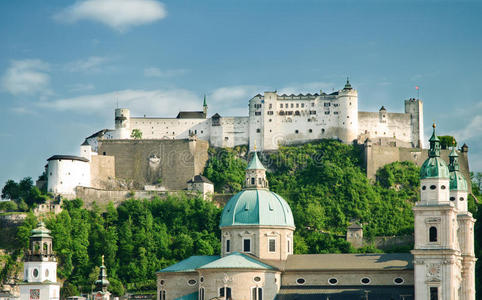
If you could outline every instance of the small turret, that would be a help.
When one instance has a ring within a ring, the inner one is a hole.
[[[246,169],[246,188],[268,188],[268,182],[266,178],[266,170],[261,162],[258,157],[257,152],[254,152],[252,157]]]
[[[208,109],[208,107],[206,99],[206,95],[204,95],[203,106],[203,112],[205,116],[206,117],[207,117]]]
[[[345,85],[343,89],[344,90],[352,90],[352,87],[349,81],[349,79],[347,76],[347,80]]]

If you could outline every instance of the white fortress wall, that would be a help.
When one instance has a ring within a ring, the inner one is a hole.
[[[404,113],[388,113],[384,111],[377,112],[358,112],[359,130],[359,135],[374,140],[378,138],[392,138],[411,144],[412,142],[411,115]]]
[[[190,119],[168,118],[153,118],[135,117],[130,119],[130,132],[134,129],[139,129],[142,133],[142,139],[157,139],[161,138],[179,139],[188,138],[191,130],[195,126],[199,129],[194,129],[199,131],[199,135],[203,135],[205,131],[208,132],[207,119]],[[202,125],[198,126],[201,123],[207,123]]]

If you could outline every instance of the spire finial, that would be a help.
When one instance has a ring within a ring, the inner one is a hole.
[[[206,95],[205,93],[204,95],[203,102],[203,106],[207,106]]]
[[[432,126],[435,131],[436,125],[435,121],[432,125]]]
[[[257,148],[256,144],[256,140],[254,143],[254,150],[255,152]]]
[[[104,255],[102,255],[102,265],[104,265]]]

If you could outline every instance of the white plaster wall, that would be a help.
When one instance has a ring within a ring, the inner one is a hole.
[[[208,119],[188,119],[166,118],[131,118],[130,123],[130,132],[134,129],[139,129],[142,133],[142,139],[181,139],[188,138],[191,132],[193,133],[197,132],[198,136],[207,136],[209,133]]]
[[[449,179],[441,178],[428,178],[421,180],[421,204],[431,204],[448,203],[449,201],[450,188],[449,183]],[[435,189],[430,188],[435,185]]]
[[[91,182],[90,177],[90,164],[91,163],[77,160],[61,159],[63,160],[52,160],[48,161],[48,191],[51,192],[61,194],[75,194],[75,186],[84,186],[89,187]]]
[[[358,119],[359,125],[358,134],[366,136],[373,140],[380,138],[394,138],[410,144],[416,145],[417,141],[412,140],[411,114],[393,113],[385,112],[387,113],[373,112],[358,112]],[[383,119],[383,115],[387,116]]]
[[[40,291],[40,300],[58,300],[60,296],[60,287],[59,285],[55,283],[56,284],[51,284],[47,285],[43,284],[23,285],[20,285],[20,300],[30,300],[30,290],[33,289],[39,289]]]
[[[46,261],[44,262],[24,262],[24,280],[31,282],[42,282],[46,280],[53,282],[57,282],[57,262]],[[33,273],[34,269],[37,269],[39,273],[37,278],[35,278]],[[47,277],[46,270],[48,270],[48,275]]]
[[[468,203],[467,205],[468,200],[468,196],[466,191],[464,191],[450,190],[450,194],[449,192],[450,197],[450,201],[455,204],[456,209],[459,213],[463,213],[467,212],[468,208]]]

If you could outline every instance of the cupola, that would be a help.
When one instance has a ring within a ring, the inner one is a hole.
[[[456,152],[455,147],[453,147],[451,152],[449,155],[449,160],[450,192],[450,196],[449,200],[454,203],[457,208],[458,212],[467,212],[467,196],[468,186],[466,180],[460,171],[460,168],[458,160],[458,155]]]
[[[246,169],[246,180],[245,189],[233,196],[224,207],[219,224],[222,233],[221,250],[222,257],[234,252],[249,253],[264,259],[285,259],[288,255],[293,253],[293,234],[295,226],[292,212],[287,202],[279,195],[269,190],[266,178],[266,170],[255,151]]]
[[[447,165],[444,160],[440,158],[440,141],[437,136],[435,129],[437,127],[433,123],[433,132],[431,137],[429,140],[430,144],[430,148],[428,151],[428,157],[423,164],[420,171],[421,187],[421,203],[430,204],[449,201],[449,170]]]

